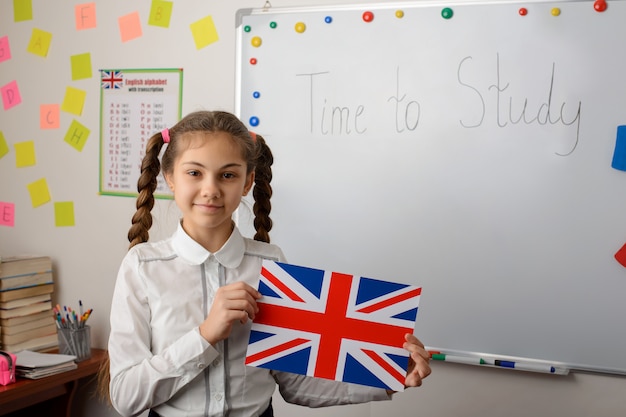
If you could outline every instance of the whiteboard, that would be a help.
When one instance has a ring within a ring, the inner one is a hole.
[[[610,2],[605,12],[595,11],[593,2],[405,3],[281,9],[241,9],[237,17],[237,113],[251,129],[265,136],[275,155],[272,242],[281,246],[290,263],[424,286],[415,332],[426,345],[463,352],[478,352],[565,364],[573,370],[626,374],[626,269],[613,257],[626,241],[626,172],[611,168],[618,126],[626,123],[626,52],[624,48],[626,3]]]

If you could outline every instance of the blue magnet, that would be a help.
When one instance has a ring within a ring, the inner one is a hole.
[[[617,127],[617,135],[615,148],[612,162],[611,167],[618,170],[626,171],[626,125],[622,125]]]
[[[253,92],[253,96],[256,100],[257,99],[260,97],[260,92],[256,91]]]
[[[259,121],[258,117],[254,116],[252,116],[249,120],[250,125],[255,127],[259,125]]]
[[[332,17],[330,16],[326,16],[325,19],[324,19],[327,24],[333,23],[332,22]]]

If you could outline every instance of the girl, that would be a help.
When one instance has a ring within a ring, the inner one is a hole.
[[[188,115],[170,129],[154,135],[148,142],[138,184],[137,208],[129,231],[130,249],[120,267],[112,301],[109,345],[110,371],[109,393],[113,407],[124,416],[136,415],[149,409],[151,416],[272,416],[271,398],[277,383],[285,401],[314,407],[389,399],[391,394],[384,390],[244,366],[251,321],[258,311],[256,302],[260,295],[256,290],[262,259],[270,259],[285,262],[285,257],[279,247],[269,244],[272,155],[263,138],[250,132],[234,115],[224,112],[199,111]],[[152,224],[153,195],[161,169],[183,216],[175,233],[167,240],[148,243],[148,231]],[[418,386],[429,373],[428,354],[419,340],[407,333],[404,346],[411,354],[412,366],[406,379],[406,386]],[[253,240],[242,236],[230,217],[253,186],[256,235]],[[158,158],[164,143],[168,143],[160,163]]]

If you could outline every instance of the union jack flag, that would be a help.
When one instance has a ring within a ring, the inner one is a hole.
[[[101,71],[101,84],[103,89],[121,89],[123,85],[123,75],[121,71],[111,70],[113,71]]]
[[[253,322],[246,359],[246,365],[377,387],[399,391],[403,391],[410,353],[402,348],[405,333],[413,333],[422,287],[401,284],[265,260],[260,275],[259,290],[263,297],[258,301],[259,309]]]

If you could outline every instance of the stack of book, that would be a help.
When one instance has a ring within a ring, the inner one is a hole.
[[[16,353],[16,375],[24,378],[37,379],[47,376],[78,368],[75,360],[77,356],[59,354],[35,352],[26,350]]]
[[[47,256],[30,256],[26,257],[3,257],[0,261],[0,348],[6,351],[17,352],[21,350],[39,351],[43,352],[58,348],[57,329],[53,314],[52,295],[54,287],[51,258]]]

